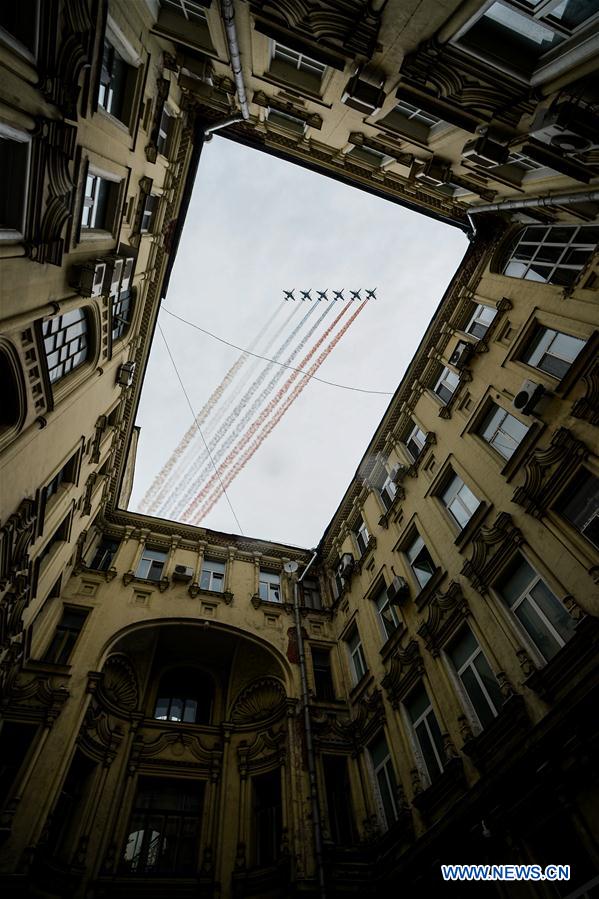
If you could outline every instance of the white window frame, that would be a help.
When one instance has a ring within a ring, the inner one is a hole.
[[[359,522],[356,523],[353,530],[353,534],[361,557],[367,552],[371,536],[363,517],[360,517]]]
[[[444,653],[451,669],[457,680],[460,692],[470,716],[476,725],[478,730],[482,731],[484,727],[477,713],[474,703],[462,678],[463,673],[470,667],[493,716],[497,717],[502,709],[497,708],[486,688],[474,663],[477,658],[482,655],[492,675],[496,676],[485,654],[471,629],[467,627],[466,630],[462,631],[454,642],[458,642],[468,631],[476,644],[476,648],[460,666],[456,666],[451,656],[451,647]]]
[[[173,13],[175,15],[182,14],[185,19],[193,24],[197,24],[196,18],[201,22],[207,24],[207,18],[206,9],[198,3],[193,0],[159,0],[159,6],[167,12],[175,10]],[[193,16],[191,19],[189,13]]]
[[[84,183],[81,207],[80,225],[81,239],[98,238],[103,238],[108,235],[112,235],[115,228],[116,220],[116,213],[113,221],[104,223],[104,227],[96,227],[95,222],[95,218],[97,211],[97,203],[98,197],[97,193],[92,199],[92,204],[86,204],[87,192],[87,179],[91,177],[97,178],[112,185],[109,190],[119,191],[123,179],[116,174],[99,168],[89,163]],[[92,209],[91,219],[93,223],[89,225],[83,225],[83,219],[84,207],[91,205]],[[109,223],[112,227],[110,228],[106,227]]]
[[[346,640],[350,660],[351,670],[355,686],[365,676],[368,670],[361,639],[357,626],[354,626]]]
[[[368,747],[368,755],[373,776],[374,788],[374,793],[378,809],[380,821],[388,831],[399,817],[398,812],[396,792],[397,786],[397,777],[384,731],[381,731],[379,735],[372,740]],[[379,773],[382,773],[389,795],[394,816],[394,821],[388,821],[379,782]],[[381,762],[375,764],[372,751],[372,744],[378,739],[383,739],[386,750],[386,755]],[[388,773],[391,769],[392,776]]]
[[[533,349],[526,349],[522,356],[522,361],[553,378],[561,380],[565,377],[572,365],[584,349],[586,341],[582,338],[541,325],[533,333],[532,338],[536,345]],[[560,336],[569,338],[580,343],[580,348],[571,358],[566,354],[551,350]],[[561,375],[556,374],[543,367],[542,363],[548,356],[567,365],[566,371]]]
[[[406,449],[411,458],[415,461],[419,458],[423,451],[425,446],[427,434],[418,424],[415,423],[409,434],[406,438],[405,443]],[[412,441],[420,448],[417,454],[414,454],[410,448],[410,442]],[[422,435],[422,441],[418,438]]]
[[[200,589],[223,593],[226,573],[226,564],[224,561],[203,557],[200,575]],[[208,574],[208,586],[204,586],[204,575]]]
[[[381,503],[386,512],[388,511],[395,499],[397,491],[397,486],[385,468],[385,478],[378,488],[378,491]]]
[[[283,602],[281,586],[279,573],[260,569],[259,580],[259,596],[264,601],[280,604]]]
[[[517,451],[522,442],[526,439],[529,429],[520,419],[510,413],[497,403],[493,402],[487,409],[476,430],[476,434],[487,444],[493,448],[505,461],[509,460]],[[517,422],[525,429],[525,432],[516,444],[515,439],[510,433],[502,428],[502,426],[508,418]],[[492,438],[487,438],[483,433],[485,421],[491,420],[491,412],[495,415],[497,410],[504,414],[496,424]],[[508,456],[500,450],[496,439],[499,434],[505,435],[510,441],[515,443],[514,449]]]
[[[272,40],[271,49],[271,60],[277,60],[294,68],[299,71],[310,75],[319,77],[321,81],[327,69],[326,65],[299,51],[294,50],[275,40]]]
[[[378,592],[374,595],[373,600],[377,613],[382,634],[385,641],[391,637],[400,626],[401,623],[395,607],[390,601],[387,594],[387,587],[383,583]],[[388,632],[386,622],[383,613],[389,611],[394,624],[394,627],[391,633]]]
[[[439,493],[439,497],[447,512],[461,531],[465,528],[480,506],[481,502],[470,488],[456,472],[451,469],[451,476],[445,481],[444,486]],[[466,524],[462,524],[452,509],[453,503],[457,503],[467,516]],[[462,494],[466,495],[467,492],[473,497],[477,504],[475,509],[471,510],[464,498]]]
[[[392,111],[397,113],[406,119],[415,121],[426,126],[431,131],[437,126],[447,124],[443,119],[436,115],[427,112],[410,103],[410,102],[402,99],[398,99]]]
[[[305,134],[307,127],[306,121],[288,112],[282,111],[278,109],[270,108],[268,112],[267,121],[276,128],[280,128],[288,132],[302,136]],[[277,117],[283,118],[283,122],[278,122]]]
[[[160,200],[160,196],[156,194],[151,193],[146,196],[142,213],[140,225],[140,234],[150,234],[154,233],[151,229],[155,224],[159,209]],[[149,212],[147,208],[149,200],[155,200]]]
[[[443,405],[447,405],[451,400],[459,385],[460,380],[459,375],[447,366],[444,366],[434,386],[433,391],[439,400]],[[443,387],[450,392],[449,398],[445,399],[438,391],[440,387]],[[454,378],[456,383],[452,386],[452,382]]]
[[[482,303],[477,303],[474,311],[464,331],[479,340],[483,339],[497,314],[497,309]],[[474,331],[477,326],[484,328],[484,332],[478,336]],[[489,321],[484,321],[484,316],[489,313],[493,313]]]
[[[35,33],[34,46],[33,50],[29,49],[13,34],[0,26],[0,41],[6,45],[29,62],[34,64],[36,63],[39,44],[39,15],[40,1],[36,0],[34,17],[35,21],[33,28]]]
[[[422,550],[426,551],[435,569],[436,567],[429,550],[423,538],[416,530],[409,543],[406,543],[404,551],[410,570],[418,585],[419,589],[423,589],[434,575],[434,570],[423,584],[413,565],[414,562],[418,557]]]
[[[529,225],[521,231],[516,242],[512,247],[509,258],[504,263],[502,273],[508,277],[564,287],[562,280],[551,280],[559,270],[572,272],[572,284],[586,267],[597,247],[597,242],[586,241],[582,238],[578,240],[582,228],[597,227],[593,222],[577,226],[565,224],[543,225]],[[584,262],[572,263],[561,262],[569,250],[588,251],[588,257]],[[545,247],[562,248],[557,260],[550,262],[536,259]],[[519,260],[514,258],[519,248],[526,246],[535,247],[531,252],[531,258]],[[570,231],[569,240],[550,240],[556,229]],[[545,279],[538,272],[531,271],[533,264],[542,266],[547,272]],[[526,239],[533,231],[544,231],[542,237]]]
[[[156,582],[160,581],[164,576],[164,572],[168,557],[168,552],[160,550],[154,550],[144,545],[143,551],[137,565],[135,573],[135,577]],[[159,578],[149,578],[148,576],[153,564],[162,562],[162,566]],[[164,558],[156,558],[160,556]]]
[[[433,735],[428,719],[431,713],[442,735],[441,728],[425,686],[422,682],[420,686],[428,699],[428,705],[422,713],[414,720],[412,718],[407,707],[411,697],[419,687],[406,697],[406,701],[403,705],[405,716],[409,726],[409,730],[418,768],[424,776],[428,785],[434,782],[434,778],[428,768],[416,729],[420,724],[424,724],[435,758],[442,774],[445,768],[445,761],[441,756]]]

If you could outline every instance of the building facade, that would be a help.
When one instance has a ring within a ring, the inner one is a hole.
[[[593,5],[543,3],[255,2],[32,0],[0,12],[0,152],[6,176],[2,187],[0,365],[5,398],[0,421],[0,660],[2,720],[0,735],[0,884],[9,896],[319,896],[464,891],[440,880],[441,862],[570,864],[570,882],[484,884],[495,897],[591,897],[599,890],[596,712],[599,597],[598,324],[597,12]],[[213,130],[469,230],[472,242],[315,552],[125,512],[135,458],[135,416],[160,302],[165,295],[203,143]]]

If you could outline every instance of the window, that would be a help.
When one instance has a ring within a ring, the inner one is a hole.
[[[353,811],[351,801],[351,792],[347,761],[346,756],[330,756],[324,755],[322,758],[326,797],[330,838],[334,844],[349,846],[355,843],[356,837]]]
[[[66,608],[63,613],[52,639],[43,658],[44,662],[60,665],[66,665],[70,657],[88,614],[87,610],[71,608]]]
[[[304,120],[300,118],[279,110],[269,109],[268,118],[269,123],[273,124],[297,135],[303,135],[306,129],[306,124]]]
[[[424,685],[420,685],[408,698],[405,705],[412,727],[418,753],[426,774],[431,782],[443,771],[444,766],[443,762],[444,754],[443,740],[438,723]]]
[[[405,552],[411,569],[419,584],[422,588],[426,585],[435,572],[436,568],[422,537],[417,532],[415,536],[412,540],[406,547]]]
[[[427,434],[417,425],[415,423],[407,438],[405,444],[408,451],[414,461],[419,458],[420,455],[424,448]]]
[[[205,558],[203,561],[200,579],[200,589],[217,592],[223,593],[224,589],[225,569],[225,563],[220,561]]]
[[[386,511],[390,509],[394,501],[397,490],[395,482],[388,473],[384,471],[385,476],[378,489],[379,496],[383,506]]]
[[[37,47],[38,17],[39,0],[21,0],[17,3],[11,2],[0,4],[0,37],[5,38],[10,45],[24,55],[33,59],[35,55]],[[0,171],[5,171],[1,166]]]
[[[205,785],[203,781],[139,777],[122,863],[123,871],[133,875],[183,875],[192,876],[196,873],[200,827]]]
[[[434,391],[445,405],[449,402],[459,383],[459,378],[457,374],[447,367],[444,367],[439,376],[434,387]]]
[[[56,495],[62,484],[70,483],[74,483],[76,475],[79,452],[76,452],[57,473],[47,485],[44,489],[44,499],[46,503],[52,496]]]
[[[261,599],[265,601],[278,603],[282,602],[280,583],[280,575],[277,573],[260,570],[259,583],[259,595]]]
[[[384,733],[382,732],[371,742],[368,748],[373,767],[378,796],[387,829],[398,819],[397,807],[397,783],[393,766]]]
[[[557,225],[553,226],[532,226],[524,229],[504,268],[503,273],[508,276],[564,286],[571,286],[587,264],[599,241],[599,226],[578,226]]]
[[[70,512],[63,520],[59,526],[52,535],[37,557],[37,561],[40,568],[57,544],[68,541],[72,514]]]
[[[568,485],[555,506],[556,510],[565,518],[591,543],[599,549],[599,479],[583,466]]]
[[[162,111],[157,140],[157,149],[160,154],[166,155],[169,147],[169,143],[173,120],[174,117],[172,116],[166,107]]]
[[[510,459],[528,432],[528,427],[495,403],[491,403],[489,410],[483,419],[478,429],[478,434],[488,443],[492,446],[506,459]]]
[[[94,555],[89,567],[94,570],[102,571],[106,571],[111,567],[113,559],[120,545],[120,541],[109,537],[103,536],[100,541],[97,547]]]
[[[373,148],[365,146],[356,146],[347,153],[347,158],[353,160],[365,163],[371,167],[379,168],[385,163],[393,161],[393,157]]]
[[[275,862],[280,855],[282,834],[282,807],[281,778],[280,769],[252,777],[253,814],[254,822],[253,832],[255,841],[254,848],[255,862],[257,866],[266,866]]]
[[[364,555],[368,548],[370,537],[367,527],[362,518],[359,518],[354,525],[352,530],[357,543],[360,554],[360,557]]]
[[[213,687],[209,678],[196,669],[177,669],[169,672],[162,677],[158,691],[154,714],[154,719],[197,724],[208,724],[210,720],[213,698]]]
[[[130,323],[131,303],[132,298],[130,290],[128,289],[115,294],[112,298],[112,339],[114,343],[121,338],[127,329]]]
[[[483,338],[497,314],[497,309],[481,304],[477,304],[473,314],[465,330],[468,333],[479,339]]]
[[[387,594],[387,587],[383,584],[375,596],[374,601],[385,640],[392,636],[400,624],[396,609],[391,603]]]
[[[526,172],[542,170],[546,168],[545,164],[532,159],[520,152],[512,150],[510,151],[506,165],[515,165]]]
[[[585,341],[567,334],[543,327],[538,327],[535,331],[532,339],[522,358],[524,362],[541,370],[559,379],[563,378],[578,355],[585,345]]]
[[[182,16],[191,23],[206,23],[207,19],[206,15],[206,11],[197,0],[160,0],[160,5],[166,10]]]
[[[2,189],[0,193],[0,239],[21,239],[25,233],[29,174],[30,151],[31,147],[30,136],[0,123],[0,170],[2,174]]]
[[[71,310],[61,315],[42,321],[42,333],[50,383],[57,382],[83,363],[88,358],[88,321],[86,311],[80,308]]]
[[[519,552],[506,572],[494,589],[514,615],[534,645],[545,660],[551,659],[574,633],[574,622],[543,580]]]
[[[495,64],[526,79],[533,75],[536,68],[542,66],[546,60],[555,58],[555,53],[550,52],[563,45],[567,51],[573,42],[566,43],[597,11],[596,3],[577,0],[523,0],[517,5],[507,0],[497,0],[483,7],[483,12],[467,26],[467,30],[459,39],[460,45],[469,50],[488,64]]]
[[[0,731],[0,806],[3,806],[13,787],[17,787],[17,780],[20,769],[28,754],[30,748],[37,733],[38,726],[33,724],[18,723],[5,720]]]
[[[82,207],[81,228],[104,230],[112,232],[114,225],[119,188],[119,184],[93,173],[87,173],[85,189]]]
[[[347,643],[350,656],[351,666],[355,684],[357,684],[367,672],[367,667],[359,633],[355,626],[347,638]]]
[[[300,90],[304,90],[316,93],[320,90],[323,75],[326,70],[326,65],[301,52],[295,50],[273,41],[273,46],[272,58],[269,71],[270,75],[287,83]]]
[[[141,233],[152,232],[155,226],[159,199],[157,196],[151,194],[146,197],[142,216],[140,229]]]
[[[317,579],[306,578],[301,582],[301,586],[303,599],[303,603],[307,608],[316,609],[322,609],[322,600],[320,592],[320,586]]]
[[[503,699],[496,679],[485,656],[470,629],[466,628],[449,649],[448,654],[455,671],[482,728],[488,726],[498,714],[503,704]]]
[[[394,111],[400,114],[407,119],[418,122],[429,128],[442,123],[443,119],[433,114],[427,112],[403,100],[399,100],[395,106]]]
[[[131,119],[133,100],[137,75],[135,67],[128,64],[109,41],[105,40],[104,45],[98,97],[98,105],[127,126]]]
[[[313,672],[314,677],[316,698],[320,700],[335,700],[335,692],[332,678],[330,650],[312,647],[311,651]]]
[[[160,581],[162,577],[167,556],[166,552],[145,547],[135,573],[135,577],[155,581]]]
[[[453,472],[441,493],[440,497],[444,505],[461,530],[465,527],[479,506],[480,502],[470,489],[457,474],[456,476]]]

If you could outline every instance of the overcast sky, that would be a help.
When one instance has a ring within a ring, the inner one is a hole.
[[[216,136],[204,148],[165,306],[179,315],[242,347],[247,347],[282,300],[282,289],[377,287],[377,302],[370,301],[317,373],[320,378],[358,387],[394,392],[449,281],[465,251],[468,241],[462,232],[351,187]],[[309,547],[316,545],[340,501],[390,398],[342,390],[311,381],[227,491],[245,535]],[[193,420],[158,331],[150,356],[137,422],[141,429],[131,506],[133,510]],[[240,354],[161,312],[159,319],[196,413]],[[237,525],[223,497],[201,523],[218,531],[237,532]],[[253,369],[249,367],[230,399],[238,398]]]

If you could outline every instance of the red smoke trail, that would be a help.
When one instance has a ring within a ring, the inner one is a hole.
[[[258,429],[289,389],[295,380],[300,376],[298,372],[293,372],[282,387],[277,392],[245,433],[241,435],[239,441],[219,466],[217,470],[209,479],[201,490],[183,513],[182,520],[187,520],[187,516],[193,512],[209,492],[212,486],[218,477],[247,445],[247,441]],[[340,320],[351,307],[345,304],[340,313],[319,338],[297,367],[303,370],[307,363],[326,339],[332,332]]]
[[[318,357],[299,383],[259,434],[257,438],[246,450],[244,454],[231,469],[223,480],[223,485],[225,489],[237,476],[249,461],[262,443],[280,421],[307,384],[335,347],[368,302],[364,301],[357,309],[330,342],[326,348]],[[222,491],[219,483],[213,494],[194,517],[193,521],[187,523],[195,523],[203,518],[210,511],[220,498]]]
[[[194,421],[168,459],[144,495],[139,506],[139,511],[152,514],[160,503],[162,488],[168,477],[189,445],[198,434],[196,421]],[[215,389],[198,414],[197,423],[201,425],[206,419],[236,375],[250,357],[247,352],[243,352],[225,375],[222,381]],[[253,350],[261,337],[268,329],[283,307],[279,306],[275,310],[248,349]],[[287,324],[295,312],[295,308],[277,332],[268,342],[264,350],[264,353]]]

